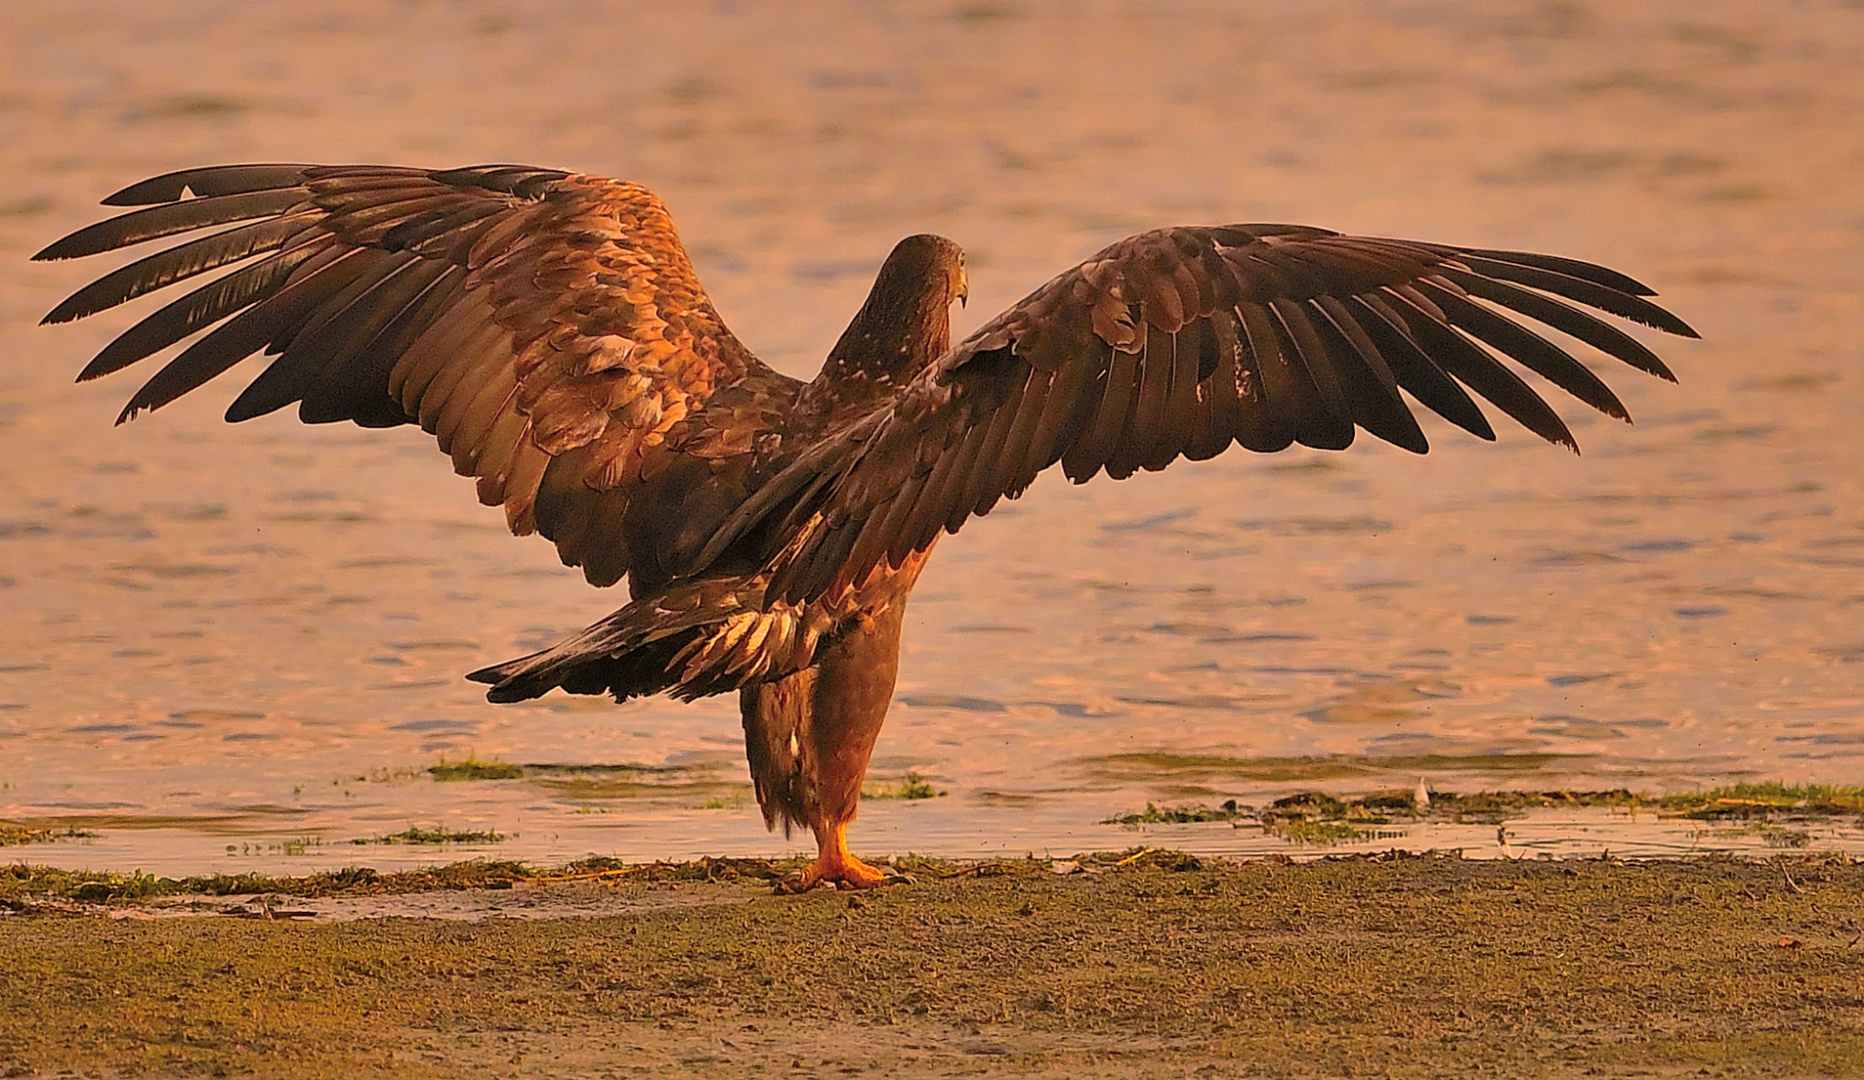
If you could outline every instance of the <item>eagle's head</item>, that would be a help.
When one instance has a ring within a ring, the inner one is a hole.
[[[969,296],[963,251],[955,242],[937,235],[919,234],[901,240],[883,263],[866,300],[830,354],[816,384],[835,384],[852,392],[865,383],[876,392],[890,395],[950,348],[950,305]]]

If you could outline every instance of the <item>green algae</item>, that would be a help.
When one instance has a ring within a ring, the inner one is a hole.
[[[1805,846],[1808,834],[1778,824],[1864,813],[1864,787],[1764,783],[1733,785],[1701,792],[1649,795],[1624,789],[1594,790],[1431,792],[1420,802],[1417,791],[1394,790],[1358,795],[1338,795],[1321,791],[1301,791],[1276,800],[1261,810],[1230,798],[1214,808],[1203,803],[1163,807],[1148,803],[1143,811],[1115,815],[1100,823],[1130,826],[1218,822],[1257,826],[1302,843],[1329,843],[1396,838],[1404,834],[1376,827],[1425,821],[1496,824],[1517,818],[1531,810],[1604,808],[1615,811],[1704,820],[1734,819],[1752,822],[1754,834],[1779,847]]]
[[[0,847],[53,842],[64,839],[92,838],[95,834],[72,825],[60,827],[42,827],[9,822],[0,822]]]
[[[1318,846],[1385,838],[1396,838],[1399,833],[1357,827],[1340,821],[1295,818],[1264,826],[1266,830],[1285,837],[1295,844]]]
[[[470,755],[466,760],[450,762],[443,758],[436,764],[428,767],[427,772],[438,782],[457,782],[522,778],[525,774],[524,769],[519,766],[499,761],[480,761]]]
[[[20,863],[0,868],[0,906],[20,912],[44,901],[67,900],[114,904],[183,895],[223,896],[267,893],[306,897],[408,893],[439,889],[504,888],[533,877],[536,872],[520,863],[473,860],[436,868],[382,874],[370,868],[351,868],[296,877],[281,877],[258,874],[217,874],[172,878],[150,875],[139,870],[126,873],[69,870]]]
[[[1825,817],[1864,812],[1864,787],[1765,782],[1738,784],[1705,792],[1667,795],[1657,801],[1663,810],[1697,819],[1737,818],[1791,814],[1813,817]]]
[[[1114,824],[1128,826],[1155,824],[1178,824],[1236,820],[1254,818],[1254,811],[1231,798],[1215,808],[1202,805],[1160,807],[1148,802],[1143,811],[1124,814],[1101,820],[1100,824]]]
[[[453,830],[440,825],[428,830],[414,825],[401,832],[369,838],[357,838],[350,842],[356,845],[383,844],[414,844],[441,845],[453,843],[500,843],[506,838],[495,830]]]
[[[931,799],[945,796],[948,792],[937,788],[926,778],[915,771],[909,771],[896,783],[876,782],[863,785],[860,798],[868,800],[898,799],[903,800],[918,800]]]
[[[308,835],[275,840],[247,841],[225,844],[225,850],[228,855],[245,857],[267,855],[303,856],[324,845],[324,840],[319,836]]]

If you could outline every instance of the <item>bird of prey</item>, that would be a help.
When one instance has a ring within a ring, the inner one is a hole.
[[[628,580],[628,604],[557,647],[471,673],[502,703],[562,690],[615,696],[739,694],[751,775],[766,825],[812,829],[820,852],[794,885],[876,886],[886,875],[849,854],[845,834],[894,686],[905,601],[936,539],[1022,492],[1055,463],[1075,483],[1214,456],[1236,443],[1251,451],[1348,447],[1358,429],[1420,454],[1429,447],[1403,395],[1486,441],[1495,435],[1470,391],[1545,439],[1577,449],[1566,424],[1504,357],[1606,414],[1628,420],[1624,405],[1591,370],[1525,318],[1661,378],[1675,379],[1653,351],[1586,308],[1680,335],[1697,336],[1630,276],[1565,257],[1336,234],[1316,227],[1257,224],[1164,228],[1123,239],[1060,274],[953,346],[949,305],[968,294],[963,253],[951,240],[923,234],[900,241],[815,379],[804,383],[765,366],[724,324],[697,279],[663,202],[639,184],[520,165],[452,169],[254,163],[179,171],[137,183],[103,200],[132,210],[64,237],[34,257],[61,260],[216,228],[115,270],[61,302],[44,321],[71,321],[218,268],[230,268],[120,333],[78,376],[102,377],[193,338],[141,387],[117,420],[168,404],[258,351],[274,358],[226,412],[236,422],[295,404],[305,423],[420,424],[517,534],[541,533],[597,587]]]

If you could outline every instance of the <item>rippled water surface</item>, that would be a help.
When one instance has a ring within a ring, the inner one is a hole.
[[[1347,452],[1228,456],[1121,483],[1052,479],[942,544],[913,599],[898,698],[875,760],[878,783],[922,773],[945,797],[867,802],[855,838],[866,851],[1061,853],[1149,841],[1240,852],[1239,830],[1188,826],[1135,835],[1096,822],[1147,803],[1260,802],[1300,789],[1693,788],[1747,779],[1864,782],[1864,100],[1864,10],[1853,4],[1676,3],[1324,3],[1284,6],[988,3],[819,6],[644,4],[11,4],[0,14],[0,819],[85,827],[96,836],[23,851],[32,861],[173,871],[419,861],[478,854],[538,859],[777,853],[800,845],[765,833],[749,798],[734,700],[485,704],[462,672],[554,641],[623,602],[587,587],[539,540],[513,541],[419,432],[300,427],[289,414],[225,426],[233,378],[131,426],[109,427],[134,377],[73,386],[70,377],[131,315],[42,330],[35,319],[105,264],[28,264],[32,251],[96,216],[95,199],[147,174],[220,161],[534,162],[633,178],[664,194],[724,317],[770,363],[810,374],[900,235],[937,230],[969,250],[973,293],[962,331],[1115,237],[1168,222],[1272,221],[1563,253],[1611,264],[1649,282],[1706,340],[1654,340],[1683,380],[1675,387],[1598,360],[1638,420],[1632,428],[1564,404],[1583,458],[1506,427],[1492,446],[1427,420],[1428,458],[1364,441]],[[1738,840],[1605,818],[1521,824],[1514,846],[1676,850]],[[416,826],[499,831],[503,843],[448,850],[356,843]],[[470,755],[535,766],[520,780],[435,784],[424,768]],[[1415,846],[1499,846],[1491,825],[1473,837],[1413,829]]]

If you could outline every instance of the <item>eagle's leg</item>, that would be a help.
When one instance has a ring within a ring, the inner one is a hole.
[[[807,825],[818,839],[819,857],[789,886],[801,889],[824,883],[867,889],[893,880],[890,875],[854,857],[846,848],[846,828],[856,815],[863,778],[891,699],[896,675],[907,578],[897,590],[885,590],[883,601],[861,609],[832,639],[817,647],[815,666],[781,680],[743,689],[741,703],[751,770],[760,806],[769,827]]]
[[[796,891],[806,891],[822,883],[831,883],[843,888],[866,889],[905,879],[860,860],[847,849],[845,837],[848,821],[835,823],[817,823],[815,827],[819,848],[818,858],[802,871],[788,886]]]

